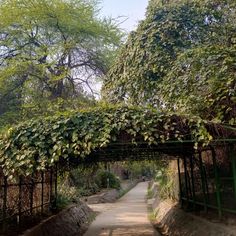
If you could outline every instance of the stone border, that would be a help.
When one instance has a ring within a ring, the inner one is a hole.
[[[50,217],[43,221],[39,224],[31,229],[30,229],[23,233],[23,236],[76,236],[83,235],[83,234],[87,229],[90,223],[93,219],[95,217],[95,213],[84,203],[82,201],[80,205],[72,205],[58,213],[58,214]]]
[[[152,222],[157,229],[164,235],[175,236],[232,236],[236,236],[236,226],[228,226],[221,223],[220,222],[216,223],[211,222],[204,218],[199,217],[195,215],[184,211],[184,210],[180,209],[178,205],[172,201],[168,200],[161,200],[158,195],[158,187],[155,186],[156,193],[152,193],[155,198],[148,200],[148,206],[152,208],[154,218],[156,219]]]

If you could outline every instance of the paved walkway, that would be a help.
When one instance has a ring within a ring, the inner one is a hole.
[[[157,236],[159,235],[154,229],[150,223],[148,219],[147,208],[146,200],[145,199],[147,191],[147,182],[140,183],[120,199],[116,202],[111,204],[103,204],[91,205],[92,208],[97,211],[102,211],[96,218],[96,219],[90,226],[88,230],[83,236],[121,236],[125,235],[130,236],[148,236],[153,235]]]

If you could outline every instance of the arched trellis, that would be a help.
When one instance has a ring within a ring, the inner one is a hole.
[[[202,153],[209,149],[214,152],[212,147],[229,146],[233,146],[231,150],[233,153],[236,134],[234,127],[226,127],[220,124],[215,124],[207,122],[199,118],[191,119],[187,117],[165,114],[161,114],[156,110],[144,108],[124,107],[102,107],[64,116],[36,120],[24,123],[10,130],[7,135],[3,136],[0,142],[0,151],[2,168],[5,174],[5,180],[11,176],[18,177],[19,198],[17,218],[19,220],[22,213],[21,209],[22,205],[21,203],[22,175],[32,176],[33,173],[43,173],[48,170],[54,170],[54,180],[50,179],[51,187],[55,192],[50,191],[50,197],[49,206],[56,199],[57,191],[57,184],[56,177],[57,169],[67,166],[72,167],[84,163],[90,163],[108,161],[155,159],[159,153],[164,153],[178,159],[179,167],[180,189],[181,200],[194,205],[199,204],[203,204],[206,209],[212,207],[207,201],[205,188],[204,175],[202,168],[206,168],[200,163],[200,177],[202,183],[203,203],[196,201],[195,185],[193,179],[194,174],[193,163],[193,158],[198,152]],[[217,208],[220,216],[223,210],[228,210],[221,205],[219,178],[216,162],[213,162],[214,167],[217,204],[212,208]],[[4,221],[6,217],[6,199],[9,194],[2,194],[2,215]],[[233,170],[233,180],[235,195],[236,197],[236,175],[235,162],[233,157],[232,162]],[[44,174],[42,174],[41,183],[41,199],[44,199]],[[2,184],[3,193],[7,193],[6,185]],[[182,160],[183,166],[181,171],[180,160]],[[41,209],[43,209],[43,204],[41,201]],[[31,206],[28,210],[31,212]],[[215,155],[211,157],[215,159]]]

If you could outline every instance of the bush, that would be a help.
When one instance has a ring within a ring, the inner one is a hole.
[[[56,202],[55,200],[52,204],[52,210],[59,211],[65,208],[72,203],[71,199],[67,196],[63,195],[64,194],[59,193],[57,196]]]
[[[169,167],[171,166],[167,166],[163,168],[162,168],[160,172],[158,172],[155,179],[159,184],[159,196],[163,199],[175,199],[174,187],[175,183],[175,172]]]
[[[117,178],[114,174],[107,171],[101,171],[103,172],[99,172],[96,177],[96,181],[97,185],[101,188],[107,188],[107,187],[111,188],[120,189],[121,185],[120,187],[120,182],[119,178]]]
[[[97,193],[97,191],[98,193],[100,189],[97,185],[97,184],[94,183],[94,184],[89,187],[90,188],[86,187],[82,187],[78,188],[79,197],[80,196],[89,196]]]

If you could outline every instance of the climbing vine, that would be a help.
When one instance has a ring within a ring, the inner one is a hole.
[[[149,105],[160,108],[164,111],[169,110],[181,111],[186,114],[198,115],[204,119],[235,124],[235,98],[235,57],[236,29],[235,18],[236,6],[235,1],[230,0],[224,1],[194,0],[187,1],[183,0],[167,1],[152,0],[149,5],[145,20],[140,23],[136,31],[131,33],[125,45],[121,50],[116,62],[108,74],[105,81],[103,89],[104,98],[114,103],[120,101],[131,104],[140,105]]]
[[[61,160],[73,157],[85,159],[92,151],[107,147],[110,144],[116,142],[122,132],[126,133],[132,137],[132,141],[135,145],[140,141],[145,142],[150,145],[173,141],[180,142],[186,140],[191,140],[195,142],[208,142],[212,139],[212,135],[208,132],[207,123],[200,119],[188,119],[185,117],[180,117],[173,115],[162,114],[153,109],[118,106],[110,106],[108,107],[99,107],[64,116],[58,116],[30,121],[9,129],[9,131],[3,135],[0,141],[0,160],[5,174],[9,176],[16,174],[21,174],[28,175],[37,170],[41,170],[54,165]]]
[[[179,56],[178,60],[173,65],[173,69],[166,77],[161,86],[163,99],[165,102],[166,109],[173,111],[183,112],[191,114],[199,114],[209,120],[226,122],[232,125],[236,124],[236,84],[235,73],[236,53],[235,48],[210,46],[206,47],[202,47],[187,51]]]

